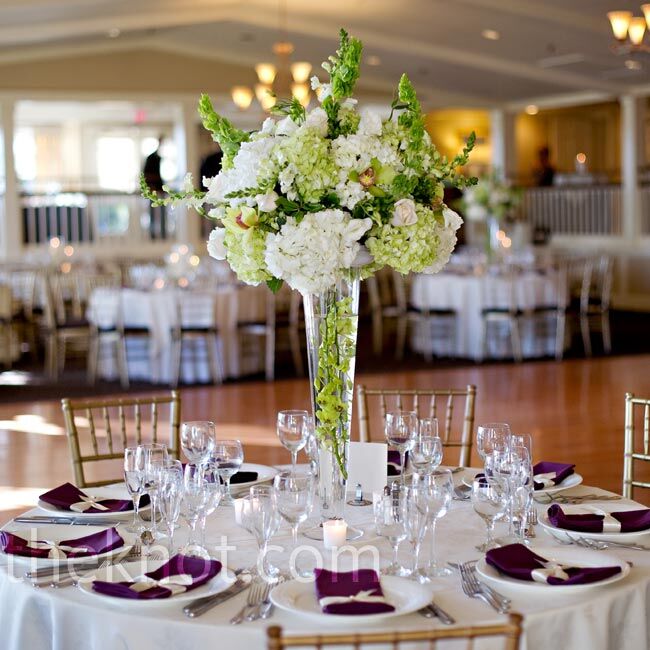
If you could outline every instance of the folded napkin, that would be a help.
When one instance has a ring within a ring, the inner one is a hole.
[[[131,499],[126,499],[96,498],[88,495],[71,483],[66,483],[39,496],[41,500],[61,510],[71,511],[75,512],[98,513],[124,512],[133,509],[133,503]],[[143,506],[149,503],[149,497],[146,495],[141,498],[140,505]]]
[[[512,544],[488,551],[485,556],[486,562],[504,574],[517,579],[545,583],[556,586],[584,584],[602,581],[620,572],[620,566],[601,567],[574,567],[549,561],[533,552],[523,544]]]
[[[314,569],[315,583],[317,596],[323,612],[328,614],[351,615],[360,615],[373,614],[394,611],[394,607],[385,600],[377,573],[371,569],[362,569],[350,572],[332,572],[325,569]]]
[[[537,490],[547,489],[559,484],[570,475],[574,473],[575,464],[569,464],[550,462],[539,462],[533,466],[534,482],[534,489]]]
[[[111,528],[91,535],[69,540],[54,541],[45,539],[33,541],[26,540],[14,534],[4,531],[0,531],[0,547],[5,553],[29,557],[62,560],[68,558],[76,558],[102,554],[124,545],[124,541],[115,528]]]
[[[115,582],[110,582],[95,580],[92,584],[93,590],[102,594],[122,598],[146,600],[167,598],[196,588],[206,583],[214,577],[221,571],[222,565],[219,561],[181,555],[180,554],[173,557],[166,563],[156,570],[137,577],[133,581]]]
[[[587,506],[583,506],[592,512],[580,514],[566,514],[559,505],[555,504],[548,509],[548,518],[552,525],[558,528],[586,533],[635,532],[650,529],[650,509],[645,509],[606,513],[600,509]]]
[[[250,471],[240,471],[233,475],[230,480],[230,484],[233,485],[245,483],[255,481],[258,479],[258,473]]]
[[[401,459],[399,451],[393,450],[389,450],[387,453],[387,476],[397,476],[401,475]],[[408,452],[406,452],[405,457],[405,463],[408,464]]]

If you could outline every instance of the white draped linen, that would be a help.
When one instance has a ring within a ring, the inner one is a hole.
[[[183,291],[98,288],[90,296],[87,313],[87,317],[90,322],[105,328],[114,323],[117,310],[112,308],[115,303],[115,295],[118,291],[125,328],[147,328],[150,333],[149,340],[127,339],[129,378],[169,384],[171,377],[172,328],[177,320],[177,301],[191,301],[194,293],[191,288]],[[225,377],[237,377],[247,373],[255,372],[264,367],[263,355],[252,355],[244,359],[236,326],[240,323],[264,322],[266,318],[265,303],[267,290],[265,286],[231,286],[214,289],[215,303],[214,319],[219,331]],[[181,370],[181,380],[187,382],[207,382],[210,377],[207,352],[203,341],[199,341],[193,355],[184,355]],[[99,376],[112,379],[117,376],[114,357],[109,354],[101,354]],[[204,321],[183,325],[205,326]]]
[[[255,650],[265,648],[265,629],[272,624],[282,625],[289,633],[343,632],[344,628],[277,611],[270,620],[231,626],[228,621],[244,605],[246,594],[241,594],[194,620],[187,619],[182,613],[182,604],[171,600],[155,610],[142,606],[117,606],[108,599],[91,597],[72,587],[56,590],[45,588],[38,589],[10,576],[6,565],[0,568],[0,647],[6,650],[188,650],[219,648]],[[650,645],[650,553],[617,549],[614,554],[635,563],[628,577],[615,584],[564,595],[561,587],[550,587],[545,592],[506,592],[512,599],[512,609],[525,615],[522,650],[576,649],[603,650],[646,650]],[[484,525],[469,503],[454,501],[448,515],[437,523],[438,558],[448,561],[462,561],[479,558],[475,546],[484,536]],[[457,574],[434,581],[430,588],[439,605],[454,617],[460,626],[500,621],[501,617],[479,600],[472,600],[462,594]],[[207,540],[217,543],[219,535],[226,535],[228,544],[236,549],[225,558],[232,569],[254,563],[256,545],[248,533],[235,525],[233,508],[220,507],[208,522]],[[381,548],[383,562],[391,556],[388,544],[373,535],[372,507],[350,507],[346,513],[348,521],[365,530],[365,536],[353,544],[358,548],[366,545]],[[358,631],[413,630],[442,625],[413,614],[367,626],[352,625],[344,629]],[[283,567],[291,547],[289,531],[283,528],[271,542],[286,549],[271,554],[269,559]],[[411,558],[409,544],[403,543],[400,550],[401,559],[407,566]],[[540,531],[536,542],[547,547],[556,543]],[[572,490],[573,494],[594,492],[594,488],[581,486]],[[371,555],[361,554],[360,566],[370,566]],[[300,543],[315,547],[319,544],[300,536]],[[429,542],[428,537],[422,547],[425,559]],[[477,650],[496,646],[476,644]],[[182,543],[184,533],[180,530],[177,542]],[[440,644],[441,648],[455,648],[459,646]]]
[[[487,308],[508,309],[511,301],[511,286],[505,278],[488,274],[481,275],[442,273],[434,275],[417,274],[412,280],[410,298],[411,306],[421,311],[432,310],[454,310],[456,314],[456,349],[453,356],[478,360],[482,359],[482,311]],[[552,273],[542,274],[531,272],[524,272],[514,276],[512,301],[518,310],[530,310],[540,306],[550,306],[557,302],[556,279]],[[521,333],[523,357],[551,356],[555,354],[555,339],[554,320],[544,336],[535,330],[534,322],[524,322]],[[438,355],[449,354],[449,342],[432,339],[426,327],[419,323],[413,329],[411,345],[415,351],[423,353],[427,351]],[[513,356],[506,330],[506,335],[501,342],[489,336],[487,358]]]

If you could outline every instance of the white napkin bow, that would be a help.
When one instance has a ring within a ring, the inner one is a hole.
[[[156,587],[162,587],[171,591],[173,596],[185,592],[188,586],[193,585],[193,577],[188,574],[177,574],[156,580],[148,576],[144,575],[135,578],[134,584],[130,585],[130,589],[137,592],[141,592]]]
[[[57,542],[46,540],[38,541],[28,543],[28,547],[36,550],[49,549],[48,558],[50,559],[63,560],[67,558],[67,552],[87,552],[91,549],[82,546],[76,547],[66,545],[62,545]]]
[[[621,522],[613,517],[610,513],[608,513],[601,509],[594,506],[584,506],[587,510],[596,514],[603,516],[603,526],[602,533],[616,533],[621,532]]]
[[[94,508],[105,511],[110,509],[100,503],[99,504],[99,500],[104,500],[97,497],[86,495],[81,495],[81,501],[74,503],[70,505],[70,510],[77,512],[84,512],[89,509],[94,507]]]
[[[553,562],[546,562],[543,568],[535,569],[530,573],[533,580],[538,582],[547,583],[549,577],[557,578],[563,580],[568,580],[569,576],[564,569],[569,567]]]
[[[537,474],[533,476],[534,482],[541,483],[544,488],[548,488],[553,487],[556,485],[554,481],[557,476],[557,472],[549,472],[545,473]]]
[[[374,603],[387,603],[383,595],[372,595],[375,590],[371,589],[369,590],[361,591],[356,594],[348,596],[334,596],[324,597],[319,600],[319,604],[324,608],[330,605],[351,603],[355,602]]]

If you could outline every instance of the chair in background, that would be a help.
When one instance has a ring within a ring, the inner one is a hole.
[[[111,476],[97,481],[87,478],[86,471],[89,465],[99,469],[101,464],[112,461],[122,460],[127,446],[151,442],[162,442],[167,444],[169,455],[179,459],[180,444],[181,400],[178,392],[172,391],[169,395],[137,398],[74,401],[66,398],[61,400],[75,483],[79,487],[97,487],[122,480],[122,465],[112,462],[106,470]],[[159,434],[160,409],[168,404],[169,416],[169,428],[168,437],[165,441]],[[149,412],[149,419],[142,423],[146,408]],[[133,420],[126,418],[132,414]],[[145,434],[145,425],[148,430]]]
[[[279,292],[275,294],[275,317],[276,349],[283,340],[281,333],[285,333],[288,340],[288,345],[282,345],[283,349],[289,348],[296,376],[304,377],[304,368],[302,359],[301,342],[305,340],[305,331],[304,318],[301,318],[302,296],[298,291],[292,290],[284,283]]]
[[[34,269],[5,267],[0,270],[0,283],[7,285],[11,288],[13,302],[11,324],[21,346],[24,342],[28,346],[31,357],[35,363],[38,359],[38,347],[37,343],[38,323],[38,317],[42,311],[36,304],[36,291],[37,279],[41,278]]]
[[[458,465],[468,467],[471,455],[475,409],[476,386],[470,384],[464,389],[369,389],[360,383],[357,387],[357,401],[359,432],[359,439],[364,442],[371,440],[369,421],[369,409],[368,398],[375,398],[379,401],[381,421],[390,408],[414,410],[421,417],[439,418],[439,432],[444,448],[459,448]],[[462,427],[454,423],[453,418],[455,406],[464,400]],[[394,406],[389,407],[388,398],[393,398]],[[444,418],[439,413],[444,407]],[[407,400],[411,404],[404,404]]]
[[[602,255],[589,261],[589,278],[585,288],[580,293],[580,320],[585,354],[589,358],[592,354],[590,324],[598,325],[602,336],[603,348],[606,354],[611,353],[611,341],[610,318],[609,312],[613,277],[613,266],[611,258],[606,255]]]
[[[9,370],[12,365],[12,350],[14,330],[12,323],[13,315],[13,299],[11,287],[4,284],[0,284],[0,363]]]
[[[171,375],[173,388],[177,386],[181,376],[183,341],[204,341],[208,357],[211,381],[219,384],[223,383],[224,373],[223,364],[219,350],[219,333],[216,320],[216,297],[214,292],[187,291],[189,292],[176,291],[175,296],[176,318],[172,328],[172,370]]]
[[[339,634],[309,634],[285,636],[281,627],[272,625],[267,631],[267,650],[283,650],[296,647],[321,649],[321,648],[342,646],[351,647],[357,650],[363,647],[382,645],[396,650],[404,644],[410,647],[419,642],[418,647],[434,648],[437,641],[454,639],[468,641],[462,647],[466,650],[474,650],[474,639],[502,639],[501,650],[518,650],[522,629],[522,615],[514,613],[510,613],[507,622],[489,625],[482,625],[444,629],[436,628],[414,631],[403,631],[371,632],[365,633],[351,632]]]
[[[635,461],[647,463],[650,461],[650,399],[638,398],[631,393],[625,393],[625,428],[624,451],[623,482],[623,497],[633,499],[633,487],[650,489],[650,482],[635,479]],[[640,410],[639,406],[643,408],[643,423],[642,452],[635,451],[638,447],[635,424],[636,419],[636,412]]]
[[[265,377],[267,381],[272,381],[275,376],[275,353],[276,323],[276,298],[272,292],[268,291],[265,297],[265,319],[261,321],[238,322],[237,326],[238,334],[242,334],[256,338],[264,338],[264,357]]]

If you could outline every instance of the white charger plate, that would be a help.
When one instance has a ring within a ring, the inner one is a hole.
[[[546,532],[552,536],[567,541],[571,541],[570,538],[583,537],[596,540],[605,541],[617,541],[623,543],[633,543],[638,540],[647,542],[647,539],[650,534],[650,529],[644,531],[626,532],[610,532],[604,533],[586,532],[570,530],[554,526],[548,519],[548,509],[551,504],[549,504],[539,518],[539,522]],[[594,511],[589,510],[587,505],[568,505],[558,504],[566,514],[587,514]],[[623,508],[617,508],[605,503],[596,503],[597,507],[602,510],[609,513],[619,511],[634,509],[634,506]]]
[[[257,472],[258,476],[256,480],[243,483],[231,484],[231,493],[235,496],[240,496],[243,492],[247,492],[251,486],[259,484],[268,483],[272,481],[278,472],[278,470],[272,467],[264,465],[248,463],[243,463],[238,471],[253,472]]]
[[[402,577],[390,576],[382,576],[380,580],[382,589],[387,602],[395,607],[395,611],[364,615],[340,615],[323,613],[316,594],[314,581],[302,581],[294,580],[283,583],[273,589],[270,596],[273,603],[278,608],[298,615],[317,620],[322,623],[327,622],[336,624],[363,625],[388,618],[405,615],[416,611],[428,605],[431,600],[431,591],[428,587]]]
[[[532,551],[550,561],[578,567],[595,567],[620,566],[621,572],[607,579],[594,583],[570,585],[551,585],[541,582],[521,580],[502,574],[495,568],[490,565],[482,557],[476,564],[476,571],[484,581],[498,589],[504,588],[514,591],[554,595],[586,591],[616,582],[626,577],[630,571],[629,563],[607,552],[571,547],[532,547]]]
[[[82,518],[91,520],[94,519],[113,519],[123,521],[131,520],[133,517],[133,509],[117,512],[101,511],[96,513],[84,512],[78,512],[71,510],[63,510],[56,507],[39,499],[38,504],[39,508],[53,514],[53,516]],[[125,486],[122,484],[91,488],[84,488],[83,491],[90,496],[101,499],[111,499],[132,500]],[[140,508],[140,513],[145,513],[152,507],[148,505]]]
[[[9,532],[28,540],[48,540],[56,543],[62,540],[84,537],[107,530],[107,526],[72,526],[64,524],[60,525],[56,524],[39,527],[10,522],[2,527],[3,531]],[[65,566],[97,560],[106,559],[121,553],[131,546],[125,539],[122,545],[102,554],[86,555],[75,558],[67,558],[62,560],[46,558],[35,558],[0,552],[6,557],[24,563],[32,563],[36,562],[38,566]],[[120,533],[123,540],[124,535]]]
[[[132,580],[140,575],[154,571],[167,562],[167,560],[154,561],[144,560],[145,561],[125,562],[115,566],[98,569],[79,581],[77,587],[83,593],[103,600],[127,609],[140,606],[149,609],[154,609],[176,604],[219,593],[225,590],[235,582],[236,576],[231,570],[225,567],[212,579],[199,587],[168,598],[156,599],[133,599],[116,597],[93,591],[92,584],[94,580],[117,582]]]
[[[565,478],[561,483],[553,487],[539,490],[534,490],[534,495],[540,495],[544,494],[551,495],[580,485],[583,481],[582,475],[574,472],[574,473]],[[463,476],[462,483],[469,487],[472,487],[474,476]]]

